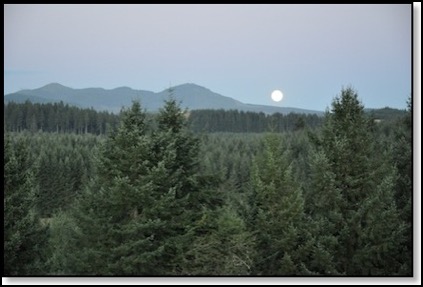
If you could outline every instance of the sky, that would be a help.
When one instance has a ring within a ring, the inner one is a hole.
[[[293,107],[316,110],[326,110],[343,88],[353,87],[366,108],[391,107],[405,109],[407,100],[411,93],[412,9],[411,5],[304,5],[271,4],[267,5],[238,4],[234,5],[177,4],[139,5],[56,5],[4,4],[4,94],[26,89],[35,89],[54,82],[76,89],[95,87],[110,89],[125,86],[135,89],[157,92],[185,83],[193,83],[245,103]],[[280,89],[284,96],[281,102],[272,102],[270,95],[274,89]]]

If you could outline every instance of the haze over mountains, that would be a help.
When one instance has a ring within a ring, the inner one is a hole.
[[[63,102],[83,108],[93,108],[97,110],[106,110],[117,114],[123,106],[129,107],[133,100],[140,100],[141,104],[148,111],[154,112],[163,106],[163,101],[169,97],[169,90],[165,90],[157,93],[151,91],[141,90],[135,90],[128,87],[121,87],[108,90],[101,88],[72,89],[57,83],[52,83],[37,89],[29,90],[22,90],[15,93],[8,94],[4,96],[4,102],[14,101],[19,103],[28,100],[34,103]],[[218,109],[262,112],[269,114],[278,112],[284,114],[293,113],[315,114],[322,115],[323,111],[308,110],[299,108],[249,104],[243,103],[232,98],[221,95],[199,85],[189,83],[172,87],[172,94],[176,100],[181,101],[181,106],[190,110],[205,109]]]

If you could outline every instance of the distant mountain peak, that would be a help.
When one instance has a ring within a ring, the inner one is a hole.
[[[37,90],[48,92],[52,93],[65,90],[71,90],[71,88],[65,86],[55,82],[46,85],[40,88],[36,89]],[[30,90],[25,90],[28,91],[32,91]]]
[[[193,83],[184,83],[176,86],[175,87],[189,86],[194,87],[198,87],[205,88],[197,84]]]
[[[47,88],[69,88],[65,86],[60,84],[60,83],[53,82],[53,83],[48,84],[40,88],[40,89]]]
[[[125,86],[121,86],[121,87],[114,88],[113,91],[132,91],[133,89],[129,87]]]
[[[192,83],[185,83],[183,84],[178,85],[170,88],[174,89],[187,88],[192,88],[199,89],[210,90],[202,86]]]
[[[5,95],[5,102],[14,101],[24,101],[27,99],[37,102],[44,102],[48,101],[55,102],[61,101],[82,107],[94,108],[100,110],[107,110],[113,112],[119,112],[121,108],[130,106],[134,98],[141,100],[142,105],[149,111],[156,111],[162,108],[164,101],[169,94],[169,88],[160,92],[156,92],[134,89],[124,86],[112,89],[94,88],[73,89],[57,83],[51,83],[40,88],[31,90],[26,90],[11,94]],[[176,100],[180,101],[182,108],[187,108],[191,110],[198,109],[214,109],[235,110],[257,112],[263,112],[269,114],[278,112],[285,114],[292,112],[312,114],[323,114],[323,112],[294,108],[260,105],[246,104],[227,96],[224,96],[209,89],[194,83],[186,83],[171,87]]]

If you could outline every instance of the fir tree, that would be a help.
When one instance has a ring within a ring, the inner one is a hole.
[[[148,178],[148,172],[154,165],[151,161],[151,140],[148,134],[145,119],[145,114],[141,109],[141,105],[136,101],[130,109],[121,112],[122,121],[118,131],[111,135],[101,149],[97,164],[97,177],[92,181],[87,189],[78,197],[72,214],[76,223],[75,244],[80,245],[80,251],[74,254],[71,272],[75,274],[128,275],[143,275],[153,271],[145,262],[141,262],[157,251],[152,240],[155,229],[159,229],[162,224],[160,219],[152,218],[148,213],[154,203],[152,191],[154,187]],[[132,264],[127,264],[128,260],[132,260]],[[137,256],[137,260],[134,260],[133,256]]]
[[[301,272],[300,262],[298,256],[298,249],[301,243],[301,228],[304,228],[303,223],[303,206],[304,202],[301,190],[293,177],[292,168],[288,161],[286,152],[280,144],[280,139],[274,134],[269,134],[265,140],[265,150],[262,158],[257,157],[253,171],[253,199],[254,205],[252,211],[252,229],[255,235],[255,254],[254,265],[252,269],[252,274],[263,275],[297,275]]]
[[[97,167],[97,177],[81,195],[76,202],[73,213],[73,219],[76,224],[74,246],[78,246],[79,251],[75,252],[67,265],[71,267],[70,273],[76,274],[119,275],[161,275],[180,274],[184,268],[184,255],[191,245],[198,226],[197,222],[208,205],[213,203],[213,197],[202,196],[202,191],[205,184],[196,174],[197,166],[198,141],[185,131],[184,115],[174,101],[167,101],[158,116],[158,130],[151,131],[139,103],[135,102],[131,108],[123,112],[121,127],[106,142],[99,157]]]
[[[202,230],[202,234],[197,234],[192,244],[185,255],[186,263],[182,274],[187,275],[227,276],[228,275],[249,275],[253,264],[253,241],[244,221],[236,212],[236,211],[228,206],[217,209],[215,213],[208,212],[203,214],[202,218],[196,223],[197,227],[197,231]]]
[[[358,99],[357,94],[352,88],[343,89],[340,97],[335,98],[332,104],[332,112],[326,114],[321,138],[318,142],[317,152],[312,166],[313,174],[313,192],[308,195],[307,208],[317,227],[316,234],[326,236],[316,240],[316,249],[327,253],[327,258],[332,258],[330,268],[340,274],[353,275],[396,275],[401,265],[400,256],[396,250],[400,250],[404,242],[403,234],[404,230],[404,225],[400,218],[394,201],[392,180],[395,176],[395,170],[387,159],[387,155],[379,159],[378,149],[372,138],[370,121],[364,114],[364,108]],[[322,267],[316,266],[319,271],[323,271]]]
[[[29,153],[25,143],[21,140],[13,144],[8,134],[5,134],[4,151],[4,275],[9,276],[22,276],[41,275],[44,271],[45,251],[44,247],[47,237],[46,228],[41,225],[40,219],[34,208],[37,191],[30,163]]]
[[[413,220],[412,222],[413,210],[412,204],[413,182],[413,177],[412,154],[413,149],[412,134],[413,129],[412,110],[412,100],[410,96],[407,103],[408,107],[406,115],[398,122],[396,131],[394,137],[395,141],[393,145],[393,160],[398,173],[395,183],[395,192],[394,196],[401,218],[405,221],[406,227],[406,238],[407,236],[405,247],[402,252],[404,260],[403,268],[401,273],[406,274],[410,274],[412,267],[413,234],[412,229]]]
[[[211,177],[202,175],[198,172],[199,166],[198,156],[199,150],[199,139],[195,137],[188,131],[186,117],[174,98],[170,97],[165,103],[157,118],[158,128],[152,135],[152,155],[155,162],[160,163],[162,167],[158,170],[155,176],[160,184],[157,191],[160,195],[172,189],[172,196],[169,200],[165,210],[169,216],[167,229],[174,231],[173,235],[169,237],[168,249],[172,256],[166,260],[173,263],[171,274],[179,274],[183,273],[192,274],[195,263],[188,259],[195,238],[203,236],[207,232],[206,228],[212,228],[214,210],[223,203],[216,190],[216,181]]]

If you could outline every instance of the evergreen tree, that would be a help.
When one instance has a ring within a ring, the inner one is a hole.
[[[197,231],[200,227],[204,233],[196,235],[194,241],[185,255],[186,260],[189,260],[181,274],[192,275],[222,276],[233,275],[249,275],[253,264],[253,241],[244,221],[236,212],[236,211],[228,206],[217,209],[215,213],[203,213],[202,217],[197,223]]]
[[[311,176],[312,180],[305,197],[305,207],[309,222],[311,223],[309,227],[310,244],[308,254],[310,263],[309,267],[312,272],[323,275],[339,275],[344,274],[337,267],[336,252],[339,248],[338,235],[338,231],[343,227],[343,218],[340,203],[342,201],[340,189],[336,187],[335,174],[332,170],[332,166],[324,152],[320,151],[316,151],[310,155],[311,163]]]
[[[192,274],[195,263],[187,259],[191,257],[190,252],[194,239],[207,233],[207,228],[211,228],[215,209],[223,203],[216,190],[216,180],[198,173],[199,165],[198,157],[199,149],[199,139],[195,137],[188,131],[186,117],[174,98],[170,97],[165,103],[157,118],[158,129],[152,134],[152,155],[155,161],[164,167],[157,170],[156,176],[160,184],[157,193],[162,194],[172,190],[166,209],[169,219],[167,225],[167,230],[173,230],[173,235],[169,237],[168,247],[172,255],[167,261],[174,265],[171,274]]]
[[[393,186],[392,181],[395,176],[395,170],[387,159],[388,155],[379,158],[378,154],[379,150],[373,140],[370,132],[372,124],[364,114],[364,108],[358,99],[355,91],[351,88],[343,89],[340,97],[335,98],[332,104],[332,112],[326,114],[321,139],[317,140],[318,144],[316,158],[313,162],[313,180],[312,193],[308,194],[307,209],[314,220],[314,224],[319,227],[315,234],[325,234],[324,241],[318,239],[315,247],[327,253],[327,258],[332,258],[330,271],[348,275],[394,275],[398,273],[401,265],[401,257],[396,250],[400,250],[404,243],[404,225],[399,217],[393,196]],[[322,272],[322,267],[315,266]]]
[[[393,146],[393,158],[399,174],[396,184],[396,189],[395,198],[399,209],[404,211],[402,216],[407,222],[411,223],[412,212],[411,209],[411,198],[413,186],[412,185],[413,172],[412,161],[412,131],[413,127],[412,123],[412,112],[411,99],[410,97],[407,103],[408,105],[407,114],[399,120],[394,138],[395,142]]]
[[[69,212],[65,211],[61,211],[52,216],[49,222],[49,228],[50,230],[48,244],[48,252],[49,256],[46,263],[48,267],[47,271],[45,275],[71,275],[75,269],[74,265],[79,263],[75,261],[75,254],[79,254],[80,248],[78,245],[78,236],[82,236],[75,231],[78,231],[78,227],[75,223],[73,217],[69,215]]]
[[[303,207],[304,203],[301,190],[293,178],[292,169],[287,159],[287,154],[280,142],[280,138],[274,134],[270,134],[265,139],[265,147],[263,156],[256,159],[252,174],[253,190],[252,229],[255,235],[255,250],[254,265],[252,269],[252,274],[263,275],[297,275],[301,274],[302,270],[300,258],[298,257],[299,247],[302,241],[301,237],[303,225]]]
[[[405,274],[409,274],[412,268],[413,235],[412,230],[413,220],[412,222],[413,210],[412,204],[413,182],[413,177],[412,154],[413,147],[412,138],[413,125],[412,116],[412,107],[411,96],[407,102],[408,106],[407,113],[399,122],[394,136],[393,153],[393,160],[397,169],[398,173],[395,184],[395,199],[401,218],[406,222],[406,232],[407,240],[406,245],[403,251],[404,259],[404,264],[403,269]]]
[[[162,223],[160,219],[151,218],[147,212],[154,204],[152,193],[153,186],[147,178],[148,171],[154,165],[151,161],[151,142],[147,132],[144,113],[139,103],[135,102],[131,108],[122,112],[122,122],[117,132],[111,135],[102,148],[97,163],[98,174],[85,191],[78,197],[72,214],[77,226],[74,244],[80,245],[80,250],[70,259],[74,262],[69,264],[72,268],[71,272],[75,274],[128,275],[134,275],[137,271],[140,276],[152,271],[145,263],[142,265],[134,259],[130,267],[126,261],[134,256],[141,257],[148,257],[148,251],[155,252],[152,240],[154,231],[149,231],[155,228],[159,228]],[[143,229],[151,229],[147,232],[143,232]],[[133,256],[127,253],[131,251]]]
[[[197,221],[202,217],[202,210],[213,204],[213,197],[202,196],[201,192],[206,184],[202,179],[196,176],[197,164],[198,141],[192,138],[184,129],[184,115],[173,99],[166,102],[164,109],[159,114],[157,131],[150,131],[144,114],[139,103],[135,102],[131,108],[123,112],[121,127],[105,143],[98,161],[98,176],[76,202],[73,217],[76,225],[73,244],[79,248],[65,265],[72,266],[71,274],[125,275],[159,275],[180,274],[184,269],[184,256],[191,246],[198,229]]]
[[[13,144],[8,134],[5,134],[4,151],[4,275],[9,276],[26,276],[43,274],[44,270],[44,247],[47,237],[46,229],[42,226],[34,207],[37,190],[31,169],[29,154],[25,142],[19,141]]]

